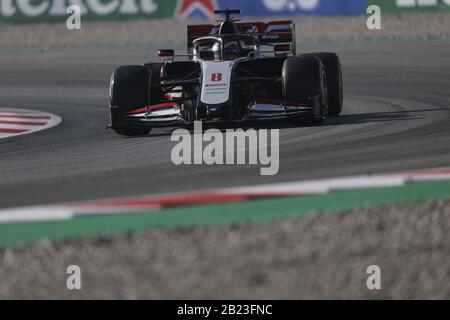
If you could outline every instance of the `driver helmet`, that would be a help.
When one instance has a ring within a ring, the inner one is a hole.
[[[236,59],[240,57],[240,50],[238,45],[236,42],[236,40],[225,45],[224,52],[224,58],[225,60],[229,60]]]

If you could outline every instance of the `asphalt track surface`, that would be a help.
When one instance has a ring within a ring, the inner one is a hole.
[[[280,132],[280,172],[274,176],[260,176],[258,166],[217,166],[193,165],[175,166],[170,159],[171,150],[175,143],[170,141],[170,130],[156,130],[147,137],[125,138],[103,128],[108,123],[107,98],[109,77],[115,67],[122,64],[138,64],[150,60],[151,49],[146,47],[74,48],[44,50],[5,50],[0,52],[0,107],[33,109],[53,113],[63,118],[63,122],[57,127],[34,134],[0,140],[0,208],[6,207],[144,194],[152,194],[275,182],[443,166],[449,165],[450,156],[450,41],[411,41],[407,42],[368,42],[302,47],[302,52],[334,50],[341,56],[344,75],[345,112],[341,117],[329,119],[324,125],[315,127],[282,128]]]

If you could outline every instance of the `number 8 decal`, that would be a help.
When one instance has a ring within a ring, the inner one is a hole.
[[[211,81],[214,82],[218,82],[222,80],[222,73],[212,73],[211,76]]]

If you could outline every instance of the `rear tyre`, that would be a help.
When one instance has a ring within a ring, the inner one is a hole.
[[[323,52],[316,53],[306,54],[302,56],[314,56],[320,59],[325,67],[326,76],[327,80],[328,102],[328,115],[334,117],[338,116],[342,113],[343,107],[343,93],[342,70],[340,60],[337,54],[333,53]]]
[[[151,127],[143,125],[131,125],[121,121],[127,114],[131,110],[146,106],[151,103],[155,94],[153,88],[150,86],[157,70],[159,78],[158,64],[155,64],[146,66],[132,65],[121,66],[116,69],[112,75],[110,86],[110,105],[111,125],[113,130],[120,135],[129,136],[133,136],[146,135],[151,131]]]
[[[319,124],[323,122],[328,113],[327,93],[325,69],[321,61],[314,56],[298,56],[287,59],[284,63],[282,70],[282,81],[283,95],[287,102],[296,103],[307,103],[309,99],[319,96],[320,110],[319,114],[312,115],[306,119],[304,117],[292,119],[293,124],[298,124],[302,121],[307,120],[308,123]]]

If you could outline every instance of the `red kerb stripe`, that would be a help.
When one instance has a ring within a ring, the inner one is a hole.
[[[116,206],[121,207],[139,207],[146,208],[144,207],[165,206],[163,207],[195,204],[220,203],[242,201],[249,199],[245,194],[227,194],[205,193],[195,193],[193,194],[166,196],[162,197],[134,199],[124,199],[94,202],[90,204],[81,205],[77,207],[112,207]]]
[[[28,119],[51,119],[51,117],[49,116],[40,116],[22,115],[1,115],[0,113],[0,118],[11,118]]]
[[[0,133],[22,133],[27,131],[29,130],[23,129],[12,129],[0,128]]]
[[[39,126],[43,126],[47,124],[46,122],[28,122],[10,121],[4,121],[0,120],[0,124],[5,124],[22,125]]]

